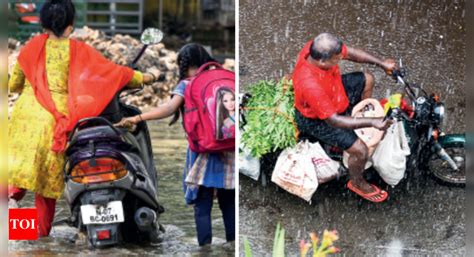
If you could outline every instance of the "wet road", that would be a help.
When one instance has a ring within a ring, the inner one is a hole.
[[[164,225],[166,231],[163,242],[157,246],[126,245],[114,248],[95,250],[89,250],[85,244],[75,244],[74,239],[77,229],[61,225],[54,226],[50,238],[43,238],[37,241],[9,241],[9,254],[14,255],[41,256],[45,255],[74,256],[94,255],[107,256],[161,256],[234,256],[235,249],[233,244],[226,243],[224,229],[220,211],[215,203],[213,211],[213,246],[202,248],[198,246],[196,237],[193,213],[193,208],[185,205],[182,188],[182,171],[184,166],[187,143],[182,126],[178,123],[170,127],[167,121],[153,121],[148,123],[152,139],[153,151],[159,179],[158,197],[161,204],[163,204],[166,210],[161,216],[160,222]],[[55,222],[69,215],[69,209],[62,198],[57,204]],[[20,204],[24,207],[33,206],[34,198],[33,194],[28,194]]]
[[[429,92],[437,92],[445,102],[447,109],[446,132],[465,132],[465,77],[466,31],[464,21],[464,1],[440,1],[388,0],[384,1],[354,0],[320,0],[258,1],[240,0],[240,84],[242,88],[261,79],[274,79],[291,72],[301,47],[314,36],[322,32],[329,32],[340,36],[345,43],[383,57],[402,58],[404,66],[409,70],[408,81],[415,82]],[[391,196],[386,203],[374,204],[364,201],[346,189],[344,179],[320,186],[311,205],[272,184],[266,187],[244,176],[240,176],[240,238],[248,237],[255,255],[267,255],[271,251],[276,224],[280,222],[286,230],[287,254],[297,255],[299,241],[303,238],[308,239],[307,233],[314,231],[320,233],[325,229],[338,229],[341,238],[336,244],[346,256],[461,256],[465,254],[465,189],[440,186],[430,178],[420,175],[415,178],[406,179],[396,188],[386,188]],[[368,71],[374,74],[376,81],[374,93],[377,98],[386,97],[387,91],[400,93],[401,87],[395,85],[379,67],[343,62],[341,66],[342,72]]]
[[[465,252],[465,190],[461,188],[451,188],[439,185],[430,178],[407,179],[395,188],[384,188],[389,192],[390,196],[386,203],[373,204],[363,200],[345,188],[344,179],[330,182],[319,187],[310,204],[295,196],[289,194],[272,183],[266,187],[244,176],[240,176],[240,238],[248,238],[256,256],[268,253],[272,248],[275,226],[279,221],[286,230],[287,253],[291,255],[298,253],[298,244],[301,239],[309,240],[308,232],[317,232],[321,234],[324,229],[336,229],[341,237],[336,244],[346,256],[431,256],[435,255],[462,256]],[[389,252],[402,255],[390,255]]]

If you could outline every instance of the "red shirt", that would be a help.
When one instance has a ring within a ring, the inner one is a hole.
[[[304,46],[299,55],[292,77],[293,81],[295,97],[295,108],[300,111],[302,115],[308,118],[324,120],[336,113],[343,113],[347,108],[349,104],[348,98],[342,83],[342,78],[339,70],[339,66],[337,65],[328,70],[321,69],[309,63],[307,59],[309,53],[312,40]],[[343,58],[347,58],[347,48],[343,44],[342,49]]]

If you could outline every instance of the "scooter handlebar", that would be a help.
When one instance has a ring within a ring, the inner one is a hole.
[[[398,68],[400,69],[396,69],[392,71],[392,76],[395,81],[398,81],[398,77],[403,78],[406,76],[406,70],[403,68]]]

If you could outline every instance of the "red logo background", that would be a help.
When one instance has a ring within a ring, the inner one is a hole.
[[[18,209],[9,209],[9,240],[38,240],[38,229],[37,210],[34,208],[30,209],[24,208]]]

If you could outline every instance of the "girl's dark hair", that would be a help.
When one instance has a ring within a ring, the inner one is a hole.
[[[75,14],[75,8],[73,3],[69,0],[49,0],[44,3],[41,9],[40,14],[40,21],[43,28],[46,29],[51,30],[56,37],[61,37],[68,26],[72,26],[74,24]]]
[[[201,44],[191,43],[187,44],[180,49],[178,55],[177,60],[179,67],[179,79],[182,80],[186,78],[188,69],[191,67],[199,68],[199,67],[208,62],[213,62],[215,61]]]
[[[178,53],[177,61],[179,68],[179,80],[181,81],[187,78],[187,73],[190,68],[199,68],[204,64],[210,62],[216,62],[201,44],[191,43],[187,44],[180,49]],[[180,111],[177,111],[169,125],[173,124],[179,119],[179,115],[183,108],[180,108]]]

